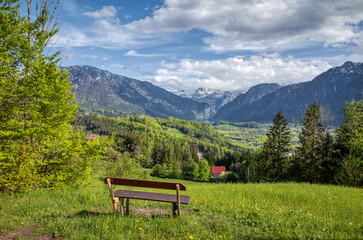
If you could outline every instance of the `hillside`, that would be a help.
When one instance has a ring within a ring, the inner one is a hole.
[[[260,99],[264,96],[273,92],[274,92],[282,87],[281,86],[277,84],[260,84],[255,86],[251,88],[244,94],[242,94],[235,98],[234,100],[227,104],[222,107],[221,108],[213,118],[215,121],[222,120],[238,119],[241,114],[240,110],[241,106],[244,106],[252,103],[259,100]]]
[[[214,90],[207,88],[198,88],[197,90],[193,91],[180,90],[178,91],[173,91],[173,93],[179,96],[181,96],[185,98],[189,98],[199,102],[206,103],[213,107],[214,110],[217,111],[223,106],[228,103],[235,99],[238,96],[244,92],[242,91],[226,91]]]
[[[214,117],[213,120],[223,120],[235,122],[252,121],[266,122],[271,120],[278,111],[282,110],[289,122],[293,119],[301,119],[304,115],[304,110],[316,101],[326,109],[327,109],[334,118],[334,123],[338,125],[342,122],[343,118],[341,111],[345,103],[354,100],[358,101],[363,99],[363,63],[346,62],[342,66],[333,68],[315,77],[312,81],[300,83],[282,87],[254,101],[241,101],[242,96],[238,97],[233,101],[221,108]]]
[[[107,71],[88,66],[79,65],[69,67],[67,69],[71,76],[70,79],[72,81],[76,95],[76,99],[79,103],[80,107],[92,110],[100,109],[120,112],[123,114],[139,114],[143,113],[155,117],[168,117],[170,116],[182,119],[193,120],[207,120],[215,111],[207,104],[184,98],[175,95],[165,90],[150,83],[137,80],[114,74]]]

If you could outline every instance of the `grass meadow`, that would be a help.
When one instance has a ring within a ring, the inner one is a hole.
[[[253,184],[234,184],[202,183],[182,181],[187,187],[187,191],[182,193],[191,197],[191,204],[182,206],[182,216],[178,218],[171,217],[171,204],[138,200],[130,200],[131,215],[125,216],[113,212],[108,190],[101,178],[94,177],[90,186],[80,189],[52,190],[40,190],[14,195],[4,193],[0,194],[0,233],[4,237],[10,231],[19,232],[23,229],[34,229],[27,235],[40,236],[44,235],[68,239],[363,239],[363,189],[324,185],[313,185],[301,183]],[[25,236],[18,235],[16,239],[21,239]]]

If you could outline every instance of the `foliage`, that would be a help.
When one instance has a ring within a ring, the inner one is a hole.
[[[326,170],[329,170],[329,167],[332,161],[331,157],[332,143],[331,137],[324,127],[322,121],[322,116],[321,107],[315,101],[305,112],[305,116],[303,119],[302,129],[299,137],[301,146],[298,149],[297,167],[300,174],[300,180],[312,182],[324,182],[324,178],[327,178]],[[331,177],[328,179],[332,179]]]
[[[78,118],[75,122],[81,128],[99,134],[111,135],[113,131],[115,138],[115,142],[113,145],[113,149],[123,154],[123,158],[131,158],[129,162],[133,162],[137,166],[139,163],[143,167],[153,168],[152,173],[153,176],[174,178],[181,178],[199,181],[208,181],[210,176],[210,166],[213,165],[221,159],[225,157],[229,143],[226,138],[220,135],[207,124],[176,119],[172,118],[164,119],[154,118],[143,116],[116,118],[101,117],[93,115],[78,116]],[[174,129],[183,133],[176,135],[169,130]],[[235,150],[239,149],[234,147]]]
[[[363,100],[357,102],[353,101],[345,106],[343,110],[344,116],[344,120],[342,124],[338,130],[337,129],[338,134],[337,139],[335,145],[335,152],[334,154],[340,166],[336,179],[340,183],[350,185],[359,186],[363,186]]]
[[[262,148],[261,168],[266,172],[267,178],[280,178],[287,174],[288,168],[288,155],[291,149],[289,148],[291,138],[290,136],[290,132],[287,126],[287,121],[281,110],[276,115],[273,120],[273,126],[271,126],[267,134],[267,139]]]
[[[69,122],[77,109],[77,105],[73,103],[74,96],[71,92],[71,85],[66,72],[58,67],[59,57],[59,52],[48,55],[44,55],[44,48],[57,31],[56,24],[51,27],[53,12],[49,11],[47,1],[43,1],[33,21],[30,14],[26,17],[20,16],[20,1],[12,0],[2,1],[0,8],[0,26],[1,30],[0,41],[0,175],[0,191],[24,191],[29,189],[42,187],[49,188],[56,188],[68,186],[79,186],[84,184],[91,172],[90,165],[103,144],[97,139],[88,142],[79,132],[73,130]]]

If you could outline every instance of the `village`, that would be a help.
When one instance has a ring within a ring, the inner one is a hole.
[[[267,137],[266,135],[272,123],[263,123],[258,125],[260,126],[257,128],[238,127],[230,125],[221,125],[213,126],[214,129],[228,138],[236,145],[247,148],[256,149],[260,148],[263,144]],[[297,146],[298,142],[298,132],[294,131],[292,123],[290,127],[292,140],[289,142],[293,146]]]

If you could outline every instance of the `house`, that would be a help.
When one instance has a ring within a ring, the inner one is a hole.
[[[224,175],[226,170],[225,166],[212,166],[211,169],[212,167],[212,172],[213,178],[222,178],[220,177]]]

